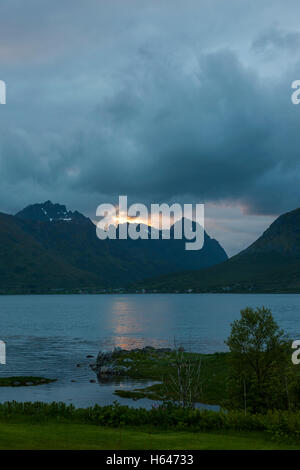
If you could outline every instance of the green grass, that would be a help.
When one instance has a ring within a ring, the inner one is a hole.
[[[81,449],[128,450],[155,449],[160,450],[169,449],[192,450],[196,449],[219,450],[247,450],[300,449],[300,444],[272,442],[265,434],[256,432],[248,433],[232,433],[220,434],[216,433],[160,432],[143,429],[114,429],[84,424],[59,424],[50,422],[45,424],[11,423],[0,423],[0,450],[34,449],[38,450],[43,449]]]
[[[198,401],[202,403],[220,405],[224,404],[227,399],[227,389],[226,385],[229,371],[229,353],[201,354],[185,352],[185,356],[197,360],[201,359],[201,372],[202,390]],[[168,380],[169,375],[177,373],[174,364],[176,352],[174,351],[168,353],[160,354],[154,351],[149,353],[128,351],[128,352],[115,353],[114,360],[121,366],[127,365],[128,369],[125,375],[136,379],[140,378],[158,381]],[[121,397],[126,397],[136,399],[147,397],[156,400],[160,400],[164,398],[173,398],[166,393],[166,388],[160,383],[141,389],[137,389],[134,391],[120,390],[116,390],[115,394]],[[133,362],[127,362],[129,358]]]
[[[49,383],[54,382],[57,380],[55,379],[50,379],[41,377],[23,376],[14,376],[10,377],[1,377],[0,380],[0,388],[1,386],[5,387],[10,386],[14,387],[23,386],[29,386],[45,384]]]

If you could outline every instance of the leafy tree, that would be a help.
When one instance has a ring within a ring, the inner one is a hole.
[[[282,408],[290,408],[289,386],[291,371],[287,340],[284,334],[275,321],[270,310],[263,307],[254,309],[248,307],[241,311],[241,318],[233,322],[231,326],[231,333],[226,342],[230,350],[231,371],[229,387],[231,406],[248,410],[255,412],[263,412],[267,409]]]

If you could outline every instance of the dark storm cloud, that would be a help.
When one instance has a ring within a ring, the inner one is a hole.
[[[9,0],[1,4],[0,47],[1,79],[7,80],[8,104],[0,108],[0,194],[2,210],[16,210],[29,203],[51,198],[91,212],[104,200],[110,200],[120,194],[126,194],[133,200],[149,202],[187,198],[191,201],[240,204],[247,212],[275,214],[298,206],[300,107],[291,105],[291,81],[300,78],[299,55],[299,34],[296,21],[300,8],[296,1],[229,2],[205,1],[103,1],[55,0],[51,2]],[[266,51],[272,53],[265,62]]]

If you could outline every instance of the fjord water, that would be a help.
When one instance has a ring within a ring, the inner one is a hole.
[[[128,349],[150,345],[157,347],[174,346],[174,341],[188,349],[204,353],[212,353],[218,351],[227,351],[224,342],[230,331],[230,323],[239,316],[239,311],[247,306],[255,307],[262,306],[270,308],[277,322],[290,336],[292,340],[300,338],[300,295],[293,294],[137,294],[135,295],[76,295],[0,296],[0,339],[7,342],[7,365],[0,365],[0,376],[25,375],[33,375],[59,379],[55,383],[33,387],[0,387],[0,401],[14,400],[23,401],[62,401],[79,406],[90,406],[94,404],[109,404],[118,398],[113,395],[114,390],[120,388],[137,388],[148,384],[140,381],[125,380],[113,382],[90,383],[97,378],[88,365],[95,360],[99,350],[112,350],[115,346]],[[149,406],[149,400],[140,400],[136,402],[119,398],[121,403],[137,406]]]

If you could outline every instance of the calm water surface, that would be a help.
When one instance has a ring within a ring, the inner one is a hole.
[[[294,339],[300,339],[300,295],[278,294],[147,294],[143,295],[66,295],[22,296],[0,296],[0,339],[7,341],[7,365],[0,365],[0,376],[17,375],[38,375],[59,379],[56,383],[34,387],[10,388],[0,387],[0,401],[15,400],[63,401],[78,406],[89,406],[96,403],[103,404],[112,403],[117,397],[112,395],[116,388],[137,388],[148,383],[124,380],[114,383],[89,383],[96,377],[88,365],[96,359],[85,357],[89,355],[96,356],[100,349],[110,350],[116,347],[129,348],[148,346],[174,346],[174,340],[188,349],[205,353],[227,350],[224,342],[230,331],[230,323],[239,316],[239,310],[247,306],[263,306],[271,308],[275,318],[281,327]],[[150,406],[150,400],[134,401],[118,398],[121,403],[137,406]]]

